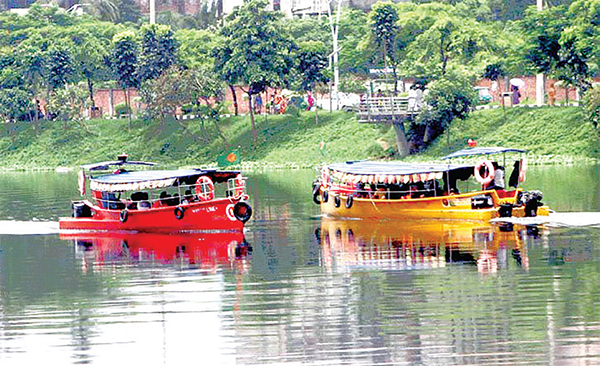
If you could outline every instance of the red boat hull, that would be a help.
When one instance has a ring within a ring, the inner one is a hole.
[[[245,223],[235,217],[233,208],[238,201],[227,198],[223,198],[205,202],[197,202],[176,206],[170,206],[140,210],[114,210],[104,209],[86,202],[92,209],[92,217],[80,217],[60,218],[59,223],[60,230],[97,231],[123,231],[168,233],[242,231]]]

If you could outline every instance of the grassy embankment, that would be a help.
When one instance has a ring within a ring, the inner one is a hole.
[[[394,145],[395,133],[387,126],[379,126],[357,123],[353,114],[341,112],[332,113],[319,111],[319,124],[314,123],[314,113],[303,113],[299,115],[257,117],[258,143],[253,146],[249,117],[231,117],[221,121],[220,126],[228,145],[218,136],[212,124],[197,121],[155,123],[150,125],[141,120],[135,121],[130,131],[128,120],[94,120],[78,123],[70,122],[66,128],[61,122],[43,122],[41,130],[35,130],[32,123],[15,125],[5,124],[0,128],[0,167],[4,169],[39,169],[61,167],[74,167],[80,164],[112,159],[121,152],[128,152],[133,159],[145,159],[173,166],[199,166],[213,165],[217,157],[232,148],[237,148],[241,156],[243,169],[316,166],[324,162],[386,157]],[[592,160],[600,156],[600,144],[595,130],[583,119],[579,107],[533,109],[515,108],[506,110],[506,117],[501,109],[474,112],[467,121],[456,121],[451,128],[450,141],[453,150],[466,146],[467,138],[476,138],[480,146],[508,146],[529,149],[539,163],[562,163]],[[443,136],[424,154],[412,157],[407,160],[432,160],[448,152],[447,136]]]

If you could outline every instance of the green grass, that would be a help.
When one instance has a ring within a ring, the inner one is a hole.
[[[456,120],[450,128],[450,146],[453,151],[466,146],[469,138],[477,139],[478,146],[501,146],[527,149],[536,163],[552,164],[594,160],[600,158],[600,144],[598,138],[598,132],[583,118],[581,108],[577,107],[545,107],[541,108],[512,108],[476,111],[471,114],[466,121]],[[425,154],[432,157],[444,155],[448,152],[447,135],[443,135]]]
[[[132,159],[149,160],[171,166],[202,166],[215,165],[217,157],[234,148],[240,152],[243,169],[271,169],[291,167],[314,167],[326,162],[382,158],[390,155],[395,147],[395,135],[390,126],[359,124],[353,113],[319,111],[319,123],[315,125],[314,112],[303,112],[296,115],[256,116],[258,143],[253,143],[249,116],[224,118],[219,124],[227,143],[219,137],[212,123],[196,120],[179,122],[174,120],[150,123],[136,119],[131,130],[127,119],[86,121],[81,123],[69,122],[66,127],[60,122],[42,122],[39,130],[32,123],[0,124],[0,169],[29,170],[60,167],[75,167],[81,164],[116,158],[119,153],[129,153]],[[528,149],[534,161],[541,163],[563,163],[598,159],[600,152],[597,131],[585,121],[578,107],[547,108],[517,108],[498,109],[473,112],[468,119],[455,121],[450,130],[450,147],[453,151],[465,147],[469,138],[475,138],[480,146],[504,146]],[[447,134],[439,138],[425,153],[407,160],[433,160],[448,153]]]

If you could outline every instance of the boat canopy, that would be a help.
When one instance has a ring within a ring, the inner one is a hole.
[[[511,152],[520,153],[526,153],[526,150],[517,149],[513,148],[495,147],[476,147],[474,148],[469,148],[457,151],[442,158],[443,159],[447,159],[459,157],[481,155],[487,155],[494,154]]]
[[[337,163],[328,165],[329,169],[349,174],[364,175],[386,174],[401,175],[406,175],[428,173],[446,172],[466,167],[465,165],[451,164],[434,164],[418,163],[412,164],[408,163],[392,162],[360,161],[355,162]]]
[[[95,170],[108,170],[110,166],[134,165],[154,166],[158,164],[152,162],[134,161],[128,161],[119,159],[121,160],[115,161],[108,161],[96,163],[81,165],[80,168],[84,170],[94,171]]]
[[[434,164],[418,163],[412,164],[408,163],[392,162],[358,161],[356,162],[336,163],[328,165],[327,168],[331,171],[330,175],[344,182],[349,182],[356,183],[360,182],[369,183],[413,183],[426,181],[436,179],[443,179],[444,173],[452,171],[464,169],[473,170],[472,166],[467,165],[449,164]]]
[[[142,171],[122,172],[118,174],[108,174],[90,178],[90,188],[95,191],[113,192],[132,191],[151,189],[163,188],[171,186],[188,185],[194,185],[199,176],[207,176],[217,183],[225,182],[229,179],[234,178],[241,172],[237,171],[220,171],[216,169],[190,169],[188,170],[158,170]]]

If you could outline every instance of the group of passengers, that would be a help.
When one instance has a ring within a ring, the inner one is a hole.
[[[418,198],[442,196],[445,193],[437,180],[428,180],[430,181],[402,184],[382,184],[358,183],[355,196],[361,198],[390,199],[399,199]]]
[[[181,197],[178,193],[170,194],[165,191],[162,191],[157,199],[152,202],[149,198],[149,193],[140,191],[131,193],[130,199],[120,199],[120,194],[109,192],[102,192],[101,197],[95,197],[100,207],[111,209],[135,209],[142,210],[161,207],[176,206],[182,204],[188,204],[194,202],[196,199],[189,188]]]

